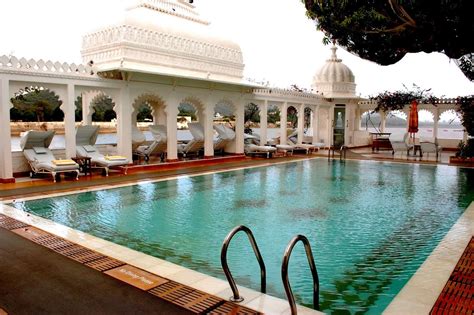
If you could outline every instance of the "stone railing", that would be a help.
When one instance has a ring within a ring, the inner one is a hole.
[[[457,103],[457,98],[440,98],[436,100],[435,100],[434,104],[447,104],[456,105]],[[373,100],[370,100],[366,101],[361,101],[357,104],[362,105],[367,105],[374,106],[374,108],[377,104],[377,102]],[[426,104],[423,105],[432,105],[428,103]]]
[[[95,73],[92,67],[88,65],[83,65],[81,64],[77,65],[73,63],[72,64],[48,61],[39,60],[37,61],[33,59],[28,60],[24,58],[19,59],[13,56],[8,56],[4,55],[0,57],[0,72],[5,71],[9,71],[33,73],[43,74],[66,75],[84,77],[94,77]]]
[[[297,91],[278,88],[268,88],[266,89],[254,89],[253,92],[255,95],[262,96],[290,97],[299,98],[312,99],[310,100],[320,101],[324,100],[324,97],[320,95],[308,92],[303,92]]]

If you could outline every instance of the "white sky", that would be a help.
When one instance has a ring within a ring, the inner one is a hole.
[[[194,3],[203,15],[213,21],[213,26],[241,45],[246,66],[245,76],[260,80],[270,81],[271,85],[288,88],[292,83],[309,89],[314,75],[330,55],[329,47],[322,44],[322,34],[316,31],[314,23],[306,18],[304,7],[300,0],[195,0]],[[125,0],[11,0],[3,2],[0,18],[1,39],[0,44],[0,55],[9,54],[20,57],[80,63],[81,38],[84,33],[118,20],[125,6]],[[452,97],[474,93],[474,84],[465,78],[455,64],[442,54],[411,54],[395,65],[383,67],[359,58],[340,49],[337,54],[355,74],[358,94],[364,96],[373,95],[386,90],[402,89],[402,83],[410,87],[414,83],[423,88],[432,88],[432,92],[437,96]]]

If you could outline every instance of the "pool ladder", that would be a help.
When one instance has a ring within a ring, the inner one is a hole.
[[[302,235],[296,235],[290,242],[286,248],[284,253],[281,270],[281,274],[284,287],[290,306],[291,312],[292,315],[297,315],[297,309],[294,297],[289,281],[288,270],[289,261],[294,247],[300,241],[303,243],[313,279],[313,308],[319,311],[319,279],[310,244],[307,238]],[[260,252],[254,236],[250,229],[245,226],[241,225],[236,227],[228,234],[223,243],[221,253],[221,262],[223,270],[234,295],[229,299],[234,302],[241,302],[245,299],[240,294],[237,286],[228,266],[227,257],[228,248],[231,240],[238,232],[242,231],[246,233],[248,237],[260,267],[261,283],[261,292],[266,294],[266,270],[263,258]]]

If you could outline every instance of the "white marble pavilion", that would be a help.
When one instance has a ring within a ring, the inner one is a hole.
[[[197,110],[198,120],[205,127],[205,157],[213,157],[213,122],[217,108],[224,108],[235,115],[236,138],[226,149],[227,153],[244,154],[244,107],[251,102],[260,106],[261,127],[260,134],[262,139],[267,139],[267,111],[269,106],[278,106],[282,114],[286,112],[291,105],[298,111],[298,141],[303,142],[304,108],[312,109],[310,134],[314,143],[322,141],[327,144],[333,144],[335,140],[347,146],[360,146],[369,144],[369,132],[360,130],[360,115],[376,106],[356,96],[355,75],[336,55],[336,48],[332,47],[332,55],[314,77],[312,93],[263,87],[243,79],[244,64],[241,50],[238,44],[214,34],[209,22],[200,17],[193,5],[183,0],[139,0],[127,10],[125,17],[121,22],[85,35],[83,39],[82,53],[84,65],[80,65],[39,60],[28,60],[7,56],[0,56],[0,182],[12,182],[14,173],[23,171],[26,166],[21,153],[11,151],[10,110],[13,106],[9,99],[24,86],[40,86],[54,92],[62,102],[61,109],[64,113],[65,137],[65,150],[57,153],[69,158],[76,155],[75,130],[75,100],[82,94],[83,106],[83,125],[92,124],[94,98],[105,95],[112,99],[117,117],[117,153],[132,159],[132,132],[136,124],[137,107],[146,102],[151,108],[155,124],[167,125],[167,158],[171,161],[177,160],[177,118],[179,104],[190,104]],[[421,104],[420,108],[432,112],[436,126],[440,113],[455,107],[449,101],[436,107]],[[286,134],[287,116],[283,114],[280,122],[281,134]],[[285,137],[281,137],[281,142],[286,142]]]

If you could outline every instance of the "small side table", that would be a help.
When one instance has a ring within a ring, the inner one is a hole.
[[[419,152],[419,156],[422,157],[423,157],[423,154],[421,149],[421,145],[417,145],[415,144],[413,149],[413,153],[415,157],[417,154],[417,152]]]
[[[79,164],[80,170],[82,172],[87,176],[87,175],[91,175],[91,158],[89,157],[72,157],[71,159],[77,163]]]

